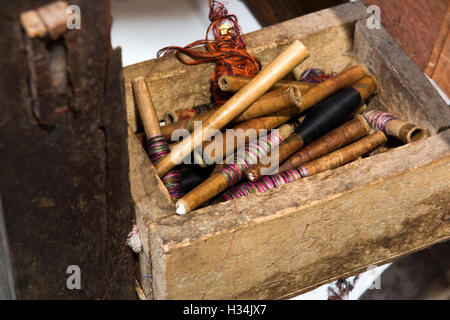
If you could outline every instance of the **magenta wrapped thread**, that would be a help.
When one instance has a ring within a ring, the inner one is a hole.
[[[366,112],[363,114],[364,117],[368,122],[372,128],[378,129],[386,133],[387,124],[392,120],[396,119],[395,116],[389,113],[384,112],[375,110],[371,110]]]
[[[319,83],[329,79],[334,75],[332,73],[328,74],[324,71],[322,69],[316,68],[308,68],[301,74],[300,81],[303,81],[313,83]]]
[[[303,166],[298,167],[298,168],[274,175],[264,177],[260,180],[256,182],[246,182],[222,194],[223,199],[228,200],[245,196],[254,193],[261,193],[280,186],[309,176],[307,169]],[[364,113],[364,117],[372,127],[380,130],[386,133],[386,128],[389,121],[394,120],[395,116],[394,115],[384,112],[372,110]]]
[[[235,159],[235,163],[226,165],[219,171],[225,176],[230,187],[234,185],[243,179],[249,167],[270,152],[271,148],[280,144],[284,140],[275,131],[266,137],[259,139],[259,145],[255,139],[245,147],[244,154],[244,158]],[[307,168],[300,168],[285,172],[279,175],[267,176],[258,182],[250,182],[244,183],[237,187],[223,194],[224,197],[235,192],[237,197],[241,197],[254,192],[263,192],[286,183],[294,181],[292,177],[299,175],[308,176]],[[331,78],[335,74],[331,73],[329,74],[318,68],[308,68],[302,74],[300,80],[313,83],[319,83]]]
[[[274,146],[279,145],[284,139],[279,135],[277,131],[273,131],[267,136],[252,141],[246,145],[243,152],[238,152],[234,155],[235,159],[233,164],[226,164],[218,171],[223,174],[227,180],[228,186],[232,186],[242,180],[246,174],[249,167],[254,164],[260,159],[268,154]]]
[[[300,179],[305,178],[309,176],[308,170],[304,166],[300,166],[300,167],[277,174],[270,176],[265,176],[260,180],[256,182],[246,182],[222,194],[223,199],[227,201],[233,199],[243,197],[253,193],[262,193],[274,188],[280,187],[282,185],[290,183]]]
[[[162,135],[156,135],[149,138],[147,146],[147,152],[151,161],[155,165],[160,162],[163,157],[170,153],[170,149],[168,144]],[[183,195],[181,191],[181,174],[179,170],[175,169],[168,173],[161,179],[163,183],[166,187],[173,200],[179,200]]]

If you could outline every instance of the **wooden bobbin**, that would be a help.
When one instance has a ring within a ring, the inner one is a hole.
[[[165,123],[165,126],[167,126],[171,125],[180,121],[180,119],[178,115],[175,111],[176,110],[168,110],[170,111],[166,111],[163,118]]]
[[[214,113],[214,111],[211,111],[203,113],[193,116],[194,117],[184,119],[161,127],[161,133],[165,138],[168,141],[172,141],[172,135],[174,131],[180,129],[188,131],[189,133],[193,132],[195,123],[196,121],[202,123],[207,121]]]
[[[167,126],[175,123],[195,117],[207,112],[213,112],[216,108],[211,104],[203,104],[188,108],[172,110],[167,111],[164,115],[164,120]]]
[[[191,192],[177,202],[177,214],[184,214],[196,208],[202,204],[215,196],[221,192],[228,188],[228,182],[224,175],[219,170],[224,166],[218,165],[209,178],[199,186]],[[294,125],[286,125],[281,126],[278,130],[278,136],[283,139],[289,136],[293,131]]]
[[[300,106],[302,103],[302,97],[301,92],[298,88],[294,86],[289,87],[276,89],[265,94],[253,104],[242,114],[233,122],[240,122],[251,119],[264,116],[281,110],[288,107],[293,106]]]
[[[238,91],[251,81],[251,78],[247,78],[238,76],[233,76],[225,75],[218,79],[218,84],[221,90],[226,92],[230,92],[234,93]],[[304,93],[317,84],[308,82],[300,81],[291,81],[281,80],[272,87],[272,89],[286,88],[294,86],[299,89],[302,94]]]
[[[273,159],[272,153],[276,152],[278,159],[279,164],[288,158],[304,145],[304,138],[299,134],[294,134],[268,155],[261,159],[248,170],[247,176],[250,181],[257,181],[261,176],[263,174],[267,175],[273,173],[277,169],[269,159]],[[360,96],[362,102],[363,101],[377,90],[377,83],[375,78],[370,75],[366,75],[355,83],[352,88],[356,90]],[[312,120],[309,124],[308,128],[320,129]],[[314,140],[320,138],[320,135],[315,135]],[[343,116],[340,121],[344,121]],[[359,110],[355,110],[354,114]],[[321,133],[325,135],[325,132]]]
[[[162,141],[158,143],[158,148],[153,149],[154,145],[153,143],[150,145],[149,156],[154,166],[160,161],[162,155],[159,154],[161,150],[169,147],[162,137],[156,112],[144,77],[140,77],[132,80],[132,86],[142,123],[148,140],[155,139]],[[172,199],[175,200],[179,199],[182,195],[181,189],[180,172],[177,170],[172,170],[162,177],[161,180],[166,187]],[[156,154],[152,152],[156,150]]]
[[[207,201],[227,188],[228,184],[227,180],[223,174],[219,173],[213,173],[210,177],[186,195],[181,199],[177,201],[176,206],[177,207],[176,212],[179,215],[183,215],[195,209]]]
[[[387,141],[386,135],[381,131],[376,131],[376,132],[366,137],[359,140],[348,146],[333,152],[327,155],[303,165],[306,169],[309,175],[310,176],[325,171],[336,168],[357,159],[361,156],[369,152]]]
[[[249,168],[247,174],[249,181],[258,181],[263,175],[268,175],[282,172],[293,169],[305,163],[313,160],[321,156],[329,153],[370,133],[370,127],[364,117],[358,114],[352,119],[313,142],[304,147],[304,142],[301,136],[294,133],[279,146],[277,150],[279,163],[285,162],[279,168],[275,167],[269,173],[270,164],[265,164],[259,163]],[[266,169],[264,173],[262,169]],[[298,149],[299,151],[295,153]]]
[[[378,83],[375,77],[371,74],[367,74],[352,85],[352,87],[359,92],[361,99],[362,103],[363,102],[370,96],[377,93],[378,89]]]
[[[344,148],[338,150],[328,155],[322,157],[296,168],[295,173],[289,174],[290,178],[287,180],[279,175],[265,177],[263,180],[256,182],[247,182],[236,187],[227,192],[226,191],[227,198],[238,198],[253,193],[265,192],[261,190],[268,190],[290,182],[332,169],[334,169],[352,161],[359,159],[363,155],[368,153],[387,141],[386,135],[381,131],[374,132],[375,133],[363,138]]]
[[[366,72],[365,68],[361,65],[357,65],[344,71],[329,79],[318,84],[314,87],[310,89],[307,93],[302,96],[303,100],[298,112],[300,113],[306,110],[319,102],[329,96],[344,88],[352,86],[356,82],[365,76]],[[368,79],[366,87],[371,83]],[[361,87],[361,92],[364,93],[364,91]]]
[[[394,136],[405,143],[409,143],[418,141],[426,138],[429,136],[426,129],[416,125],[408,123],[404,121],[396,119],[392,119],[394,120],[389,121],[386,127],[386,131],[388,135]]]
[[[283,163],[277,172],[282,172],[296,168],[319,157],[323,156],[365,136],[370,133],[370,126],[362,115],[356,115],[353,119],[348,121],[342,125],[308,145],[302,148]]]
[[[231,150],[222,142],[227,140],[225,134],[218,140],[213,140],[203,143],[203,149],[214,143],[213,149],[218,149],[222,146],[223,153],[221,154],[225,157],[238,148],[244,146],[238,142],[242,141],[249,142],[244,138],[248,136],[249,129],[258,131],[264,129],[268,130],[278,127],[293,117],[297,116],[317,103],[340,90],[350,86],[362,78],[366,72],[363,66],[359,65],[343,71],[334,77],[316,85],[302,96],[302,102],[299,107],[295,106],[286,108],[275,113],[259,118],[247,120],[234,127],[236,138],[235,150]],[[209,163],[221,161],[220,156],[211,153],[211,158],[205,161]],[[366,87],[372,83],[375,78],[371,77],[367,81]],[[361,93],[366,97],[366,93],[361,89]],[[243,131],[236,131],[241,128]]]
[[[243,147],[250,142],[250,139],[243,140],[239,141],[237,136],[234,136],[234,140],[231,144],[224,140],[223,147],[223,154],[230,155],[234,153],[236,144],[240,146],[238,147]],[[281,139],[285,139],[291,135],[294,130],[296,126],[293,122],[289,124],[285,124],[278,128],[278,133]],[[203,153],[203,156],[196,152],[194,150],[194,159],[196,160],[196,164],[198,164],[202,167],[207,167],[208,165],[203,159],[203,157],[206,159],[212,159],[216,154],[212,152],[212,157],[206,152]],[[218,162],[222,160],[222,156],[220,157],[216,157],[214,161]],[[256,133],[255,139],[259,137],[258,132],[254,132]],[[213,160],[208,160],[207,161],[212,164]],[[299,119],[301,122],[304,118],[304,116]],[[208,151],[208,148],[205,148],[204,151]],[[223,139],[226,139],[225,134]],[[251,136],[248,134],[247,138]],[[253,128],[250,129],[253,130]]]
[[[234,95],[203,124],[203,130],[199,130],[191,135],[175,146],[174,150],[171,152],[157,164],[155,168],[159,176],[163,176],[179,163],[197,147],[213,135],[215,130],[221,129],[242,113],[277,82],[283,78],[296,66],[306,59],[309,55],[309,53],[301,42],[296,40],[286,49],[271,63],[256,76],[247,85]]]
[[[242,114],[238,118],[233,120],[233,123],[255,118],[260,117],[291,106],[299,106],[301,103],[301,92],[295,87],[289,87],[285,88],[282,88],[271,91],[265,94],[254,103]],[[169,141],[171,141],[172,132],[178,129],[184,129],[192,132],[194,128],[194,122],[197,121],[205,122],[213,115],[215,111],[210,111],[189,117],[188,119],[183,119],[171,124],[165,126],[161,128],[163,136]]]
[[[221,139],[213,139],[210,141],[205,141],[202,146],[203,151],[211,150],[211,152],[204,152],[205,161],[209,163],[220,163],[225,158],[233,153],[237,149],[249,143],[250,132],[255,132],[258,137],[261,131],[272,129],[277,127],[277,124],[282,124],[297,115],[298,107],[289,107],[278,112],[267,116],[248,120],[240,123],[233,127],[234,141],[232,145],[227,144],[227,132],[223,133]],[[221,149],[223,153],[216,153],[215,150],[219,150]]]
[[[392,114],[377,110],[372,110],[364,112],[364,116],[367,120],[371,126],[386,132],[388,135],[393,136],[405,143],[409,143],[421,140],[428,137],[428,131],[424,128],[398,119]]]
[[[159,123],[153,103],[144,77],[138,77],[132,81],[132,85],[134,94],[143,126],[148,139],[153,136],[161,134]]]
[[[269,155],[264,159],[267,161],[260,161],[254,165],[249,168],[247,174],[247,178],[251,181],[256,181],[260,179],[263,175],[267,175],[274,174],[278,170],[277,166],[273,167],[273,164],[269,162],[269,159],[272,158],[274,153],[278,155],[278,163],[282,162],[305,144],[302,137],[296,134],[293,134],[289,137]],[[272,172],[268,172],[269,169]]]

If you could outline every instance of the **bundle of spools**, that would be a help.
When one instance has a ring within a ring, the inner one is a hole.
[[[328,73],[317,68],[307,68],[296,81],[286,79],[294,68],[309,57],[309,52],[299,41],[295,41],[262,70],[257,59],[248,53],[236,17],[228,14],[224,6],[216,1],[210,1],[210,26],[205,40],[197,41],[185,47],[170,47],[162,49],[158,55],[174,52],[179,61],[190,65],[215,61],[217,67],[213,75],[212,91],[214,100],[213,104],[176,110],[173,117],[174,122],[159,128],[148,90],[143,79],[134,81],[135,94],[150,146],[148,152],[157,172],[176,202],[178,214],[184,214],[209,203],[212,199],[227,200],[266,191],[348,163],[373,150],[387,141],[387,135],[392,135],[405,142],[416,141],[426,136],[425,129],[397,120],[394,116],[373,110],[364,112],[365,100],[377,92],[377,81],[362,65],[356,65],[338,73]],[[170,146],[172,134],[178,129],[186,130],[187,134],[183,140]],[[194,159],[198,165],[183,165],[180,174],[179,165],[185,158]],[[145,108],[152,108],[152,121],[147,121]],[[201,122],[201,131],[195,125],[196,121]],[[182,181],[189,181],[183,188]],[[209,37],[211,32],[214,37],[213,41]]]

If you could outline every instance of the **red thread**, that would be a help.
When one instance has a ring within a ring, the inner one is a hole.
[[[238,20],[235,15],[229,14],[223,3],[213,0],[209,0],[210,11],[208,16],[211,23],[208,28],[205,40],[198,40],[184,47],[174,46],[169,46],[158,51],[158,57],[174,52],[178,60],[187,65],[195,65],[210,62],[216,62],[216,68],[213,75],[213,97],[216,106],[220,106],[230,97],[229,93],[221,91],[218,85],[218,80],[223,74],[247,77],[253,77],[260,71],[261,67],[260,62],[246,50],[246,45],[244,37],[241,33],[241,29],[238,24]],[[210,33],[214,34],[214,40],[210,40]]]

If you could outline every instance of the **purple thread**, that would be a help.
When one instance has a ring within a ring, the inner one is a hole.
[[[332,72],[330,75],[321,69],[317,68],[308,68],[301,74],[300,81],[303,81],[313,83],[319,83],[329,79],[333,76]]]
[[[226,192],[224,192],[222,196],[226,201],[246,196],[253,193],[262,193],[274,188],[280,187],[282,185],[290,183],[300,179],[305,178],[309,176],[308,170],[304,166],[300,166],[300,167],[277,174],[270,176],[265,176],[260,180],[256,182],[247,182],[243,183],[236,187]]]
[[[149,138],[147,146],[147,152],[151,161],[155,165],[161,161],[166,155],[170,153],[170,149],[168,144],[162,135],[156,135]],[[181,189],[181,174],[179,170],[174,169],[161,178],[162,181],[166,187],[173,200],[176,201],[180,199],[183,195]]]
[[[227,180],[228,186],[232,186],[242,180],[246,174],[249,167],[254,164],[260,159],[265,156],[271,151],[272,147],[279,145],[284,140],[275,130],[269,135],[259,139],[254,140],[245,146],[243,154],[238,151],[234,156],[234,163],[230,164],[226,164],[218,171],[223,174]]]
[[[363,114],[364,117],[368,122],[372,128],[378,129],[385,133],[387,133],[386,131],[387,125],[390,121],[396,119],[395,116],[389,113],[384,112],[375,110],[371,110],[366,112]]]

